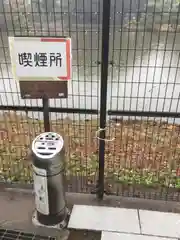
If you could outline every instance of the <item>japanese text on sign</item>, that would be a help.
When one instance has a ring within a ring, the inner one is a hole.
[[[61,53],[42,53],[37,53],[33,54],[31,53],[27,53],[23,52],[25,53],[18,53],[19,66],[20,65],[21,65],[25,67],[53,67],[51,66],[61,67],[62,65],[62,60]]]

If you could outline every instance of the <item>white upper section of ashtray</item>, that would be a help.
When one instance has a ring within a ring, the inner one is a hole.
[[[46,132],[39,135],[33,140],[32,145],[32,150],[35,155],[41,158],[47,159],[50,158],[54,157],[57,154],[62,150],[64,143],[63,138],[58,134],[54,132]]]

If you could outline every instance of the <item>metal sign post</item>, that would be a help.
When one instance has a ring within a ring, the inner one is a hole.
[[[13,76],[19,81],[21,96],[24,99],[42,99],[43,107],[44,125],[45,131],[50,131],[49,108],[49,98],[68,98],[68,81],[71,77],[71,39],[63,37],[59,38],[35,37],[9,37],[9,42],[11,59]]]
[[[50,126],[49,111],[49,100],[47,96],[44,96],[43,99],[43,114],[44,126],[45,132],[50,132]]]
[[[34,140],[32,146],[33,173],[35,196],[35,200],[36,210],[33,215],[33,223],[37,226],[43,226],[60,229],[64,228],[67,224],[69,215],[69,212],[66,206],[64,190],[64,143],[62,137],[56,133],[51,133],[50,129],[49,108],[49,98],[67,98],[68,94],[67,82],[71,77],[71,38],[40,38],[18,37],[9,37],[9,41],[12,67],[14,78],[19,81],[21,96],[24,99],[42,99],[44,124],[45,133],[43,133]],[[60,182],[61,187],[58,186]]]

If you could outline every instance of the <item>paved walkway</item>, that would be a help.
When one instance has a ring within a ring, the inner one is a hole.
[[[150,201],[151,205],[143,203],[144,199],[129,199],[129,200],[118,197],[117,199],[113,200],[107,197],[100,203],[103,205],[114,207],[109,207],[91,206],[99,204],[95,199],[95,195],[81,194],[66,194],[69,208],[73,209],[69,224],[69,228],[87,229],[102,231],[102,240],[167,240],[180,238],[180,214],[166,213],[152,211],[134,210],[128,208],[136,208],[159,209],[162,211],[180,211],[180,207],[179,203],[174,203],[159,201]],[[37,228],[32,225],[32,212],[34,209],[34,197],[31,191],[27,193],[16,189],[12,191],[10,189],[5,191],[1,190],[0,193],[0,202],[1,206],[0,213],[0,223],[1,227],[13,230],[18,230],[41,235],[62,237],[59,239],[67,239],[69,235],[68,231],[63,231],[60,236],[59,235],[59,231],[55,232],[56,231],[44,228]],[[121,205],[125,208],[120,208]],[[86,204],[85,206],[79,204]]]
[[[78,205],[74,205],[70,219],[69,223],[68,228],[73,229],[93,230],[98,231],[102,231],[101,240],[121,240],[119,239],[128,240],[153,240],[176,239],[180,238],[180,214],[170,213],[166,213],[154,211],[150,211],[134,209],[117,208],[107,207],[92,206]]]

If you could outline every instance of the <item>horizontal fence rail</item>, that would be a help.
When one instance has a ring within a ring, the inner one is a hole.
[[[53,107],[49,107],[49,112],[60,113],[69,113],[86,114],[91,114],[96,115],[98,114],[98,110],[94,109],[89,109],[73,108],[61,108]],[[3,106],[1,104],[0,108],[0,112],[1,110],[4,111],[25,111],[30,112],[28,111],[39,112],[43,112],[43,107],[29,106],[9,106],[11,105]]]

